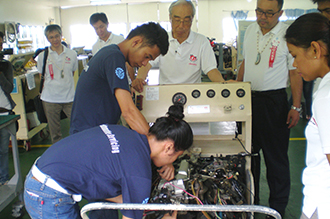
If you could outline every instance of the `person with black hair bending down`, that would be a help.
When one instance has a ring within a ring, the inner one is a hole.
[[[78,202],[83,197],[88,200],[97,200],[102,199],[120,203],[147,203],[150,195],[151,185],[151,160],[158,168],[171,163],[193,144],[193,133],[188,123],[184,121],[183,106],[179,105],[174,105],[169,108],[167,116],[161,117],[151,126],[147,135],[143,135],[120,125],[103,124],[69,136],[53,145],[38,159],[32,167],[25,181],[24,197],[25,207],[31,218],[45,218],[49,219],[58,217],[71,219],[80,218]],[[123,219],[132,218],[142,218],[143,211],[122,210]],[[174,218],[168,215],[163,218]]]
[[[328,19],[319,13],[311,13],[300,17],[288,28],[285,36],[289,51],[294,58],[293,66],[297,68],[298,72],[306,82],[320,78],[322,78],[317,90],[313,95],[312,112],[312,116],[305,130],[307,142],[306,161],[306,167],[303,172],[302,181],[304,185],[303,192],[304,195],[301,219],[328,219],[330,214],[330,139],[329,130],[330,118],[329,114],[330,106],[330,59],[329,55],[330,49],[330,24]]]

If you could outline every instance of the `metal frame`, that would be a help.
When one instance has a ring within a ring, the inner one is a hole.
[[[275,210],[268,207],[253,205],[240,205],[242,206],[228,205],[225,206],[221,205],[205,205],[189,204],[183,205],[181,204],[177,205],[169,204],[143,204],[121,203],[97,202],[95,203],[91,203],[84,206],[81,210],[81,217],[84,219],[88,219],[87,212],[94,210],[108,209],[139,210],[164,210],[187,211],[202,211],[225,212],[250,212],[261,213],[266,214],[272,216],[276,219],[281,219],[281,215]]]
[[[12,177],[7,184],[0,187],[0,211],[1,211],[17,196],[19,196],[19,200],[23,203],[23,186],[22,173],[21,175],[19,156],[18,147],[16,137],[16,127],[15,122],[20,119],[20,115],[9,115],[7,116],[1,116],[0,121],[0,129],[4,128],[5,129],[10,133],[12,145],[13,159],[15,173]]]

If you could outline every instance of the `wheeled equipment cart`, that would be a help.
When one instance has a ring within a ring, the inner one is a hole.
[[[198,84],[185,84],[150,86],[144,86],[144,92],[135,95],[137,106],[148,122],[152,123],[159,117],[164,116],[171,105],[178,103],[184,105],[184,120],[188,122],[193,129],[194,139],[193,146],[173,164],[177,172],[175,179],[170,182],[161,181],[153,183],[154,187],[148,205],[125,204],[119,205],[109,205],[105,203],[98,205],[104,208],[114,207],[118,210],[120,205],[124,209],[154,209],[154,213],[161,219],[161,209],[179,210],[178,217],[183,214],[182,218],[252,218],[254,212],[270,214],[276,218],[281,218],[275,210],[265,207],[252,205],[254,201],[254,187],[251,169],[251,115],[251,87],[249,82],[225,83],[206,82]],[[84,214],[86,209],[93,204],[88,204],[80,212]],[[200,211],[204,214],[194,215],[195,211]],[[151,212],[145,211],[147,215]]]

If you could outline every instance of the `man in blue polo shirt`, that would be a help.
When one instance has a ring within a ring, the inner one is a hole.
[[[168,37],[166,31],[158,24],[150,22],[150,23],[142,25],[132,30],[124,41],[116,45],[107,46],[100,49],[90,61],[80,76],[77,86],[71,116],[71,121],[70,134],[76,133],[105,123],[112,124],[117,124],[121,115],[132,129],[141,134],[147,134],[149,129],[148,123],[132,101],[126,73],[126,67],[125,62],[127,62],[133,67],[139,67],[147,65],[149,60],[153,60],[161,54],[166,55],[168,48]],[[116,217],[117,211],[112,211],[107,210],[101,211],[91,212],[90,217],[94,219],[103,218]],[[168,180],[174,177],[174,167],[171,165],[162,168],[162,177]]]
[[[158,24],[151,22],[140,26],[131,31],[126,39],[117,45],[112,45],[101,48],[90,61],[80,76],[77,86],[72,110],[71,121],[70,134],[76,133],[86,129],[106,123],[111,124],[117,124],[121,114],[131,128],[141,134],[147,134],[149,126],[144,117],[136,107],[132,100],[127,79],[125,62],[127,61],[132,67],[139,67],[147,65],[149,60],[153,60],[161,54],[166,55],[168,48],[168,37],[166,31]]]

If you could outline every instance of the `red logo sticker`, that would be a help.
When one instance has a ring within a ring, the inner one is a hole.
[[[194,62],[197,61],[197,57],[193,55],[190,55],[190,61]]]

